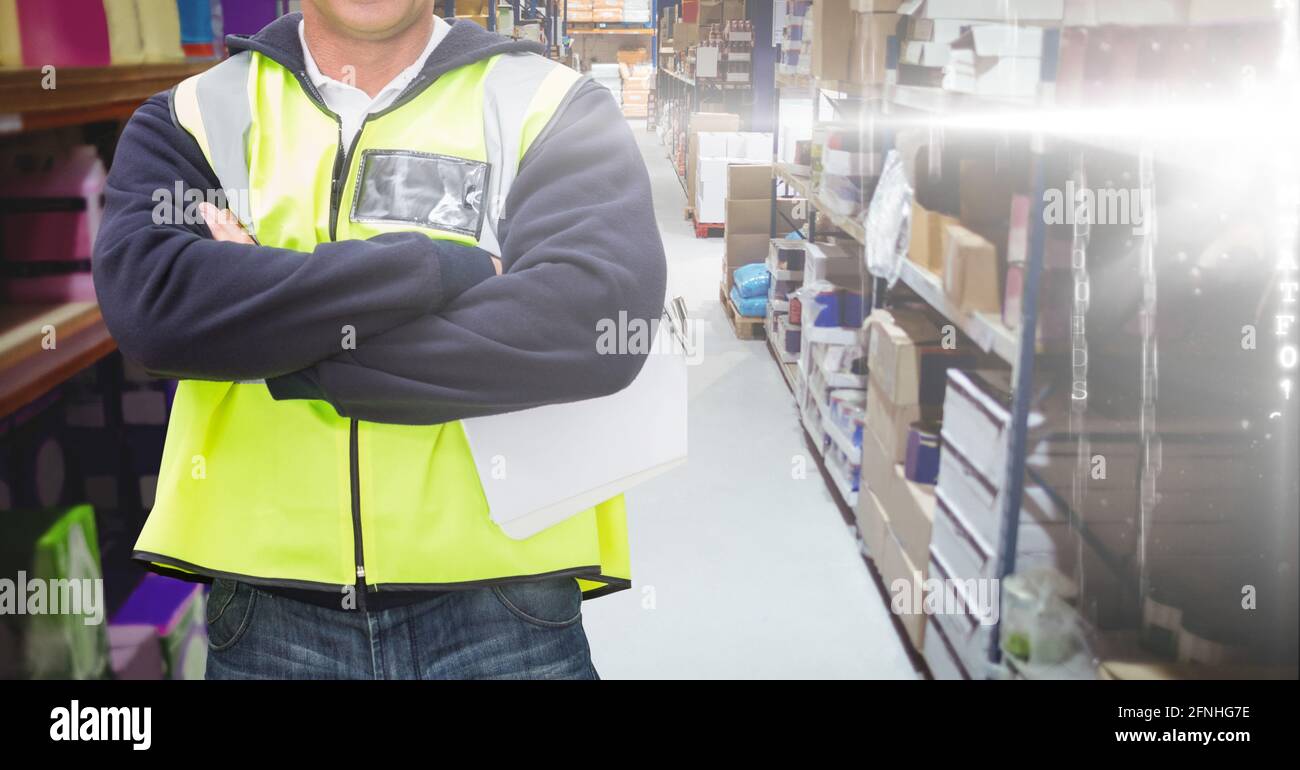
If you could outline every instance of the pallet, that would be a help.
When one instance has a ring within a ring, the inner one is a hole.
[[[723,237],[724,233],[724,223],[706,223],[694,222],[695,232],[696,238]]]
[[[737,338],[743,340],[763,340],[766,336],[763,318],[750,318],[741,315],[729,296],[726,283],[720,283],[720,302]]]

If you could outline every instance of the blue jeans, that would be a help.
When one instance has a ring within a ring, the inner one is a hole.
[[[207,679],[598,679],[581,622],[581,592],[573,578],[557,578],[446,592],[428,600],[375,612],[343,611],[313,605],[268,592],[242,582],[215,580],[208,602],[207,615],[209,638]]]

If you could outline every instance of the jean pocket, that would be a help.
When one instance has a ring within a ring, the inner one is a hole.
[[[581,591],[576,580],[568,577],[534,581],[506,583],[492,587],[492,591],[500,603],[512,614],[525,622],[544,628],[564,628],[576,624],[581,618]]]
[[[206,615],[209,647],[216,652],[231,647],[244,635],[250,624],[256,600],[256,592],[252,585],[227,579],[215,579],[207,600]]]

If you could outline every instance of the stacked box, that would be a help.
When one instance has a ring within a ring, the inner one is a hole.
[[[697,165],[695,171],[695,219],[697,223],[725,223],[727,213],[729,166],[735,163],[750,165],[770,161],[772,134],[752,132],[726,131],[705,131],[695,135]],[[756,261],[761,261],[765,252],[765,248],[759,252]],[[770,165],[766,171],[770,180]],[[767,195],[770,202],[770,184]]]
[[[594,21],[594,4],[592,0],[568,0],[566,11],[567,15],[567,21],[572,22],[586,23]]]
[[[633,23],[648,24],[651,20],[651,15],[650,0],[623,0],[622,15],[622,21],[625,23]]]
[[[629,64],[620,62],[621,90],[623,114],[627,117],[646,117],[648,108],[653,80],[653,66],[646,64]]]
[[[598,23],[619,23],[623,21],[623,10],[624,4],[623,0],[593,0],[592,17],[591,21]]]

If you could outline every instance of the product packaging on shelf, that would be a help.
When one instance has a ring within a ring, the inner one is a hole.
[[[108,646],[105,633],[104,596],[95,517],[90,505],[82,505],[64,509],[11,511],[5,514],[5,536],[0,539],[0,573],[15,581],[9,599],[23,605],[0,615],[0,678],[63,679],[97,679],[105,676],[108,669]],[[59,610],[51,602],[68,602]]]

